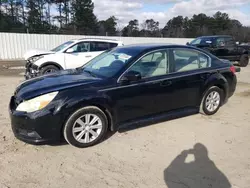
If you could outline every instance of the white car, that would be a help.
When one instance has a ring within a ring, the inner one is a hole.
[[[66,42],[55,48],[49,51],[39,50],[31,50],[25,53],[24,58],[26,61],[26,69],[25,78],[27,79],[41,75],[50,73],[55,72],[59,70],[72,69],[79,67],[83,65],[103,52],[109,49],[119,46],[124,46],[122,41],[107,39],[87,38],[82,39],[72,40]]]

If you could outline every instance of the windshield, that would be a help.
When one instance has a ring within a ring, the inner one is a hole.
[[[98,76],[105,77],[112,77],[122,69],[126,63],[139,53],[139,52],[136,51],[131,49],[121,48],[115,48],[115,49],[108,51],[106,51],[100,55],[90,61],[85,65],[82,67],[84,71],[91,73]]]
[[[213,38],[198,38],[196,39],[195,39],[189,43],[192,45],[202,45],[211,44],[215,41],[214,40]]]
[[[68,41],[64,43],[51,50],[51,51],[56,52],[60,51],[65,48],[74,43],[74,41]]]

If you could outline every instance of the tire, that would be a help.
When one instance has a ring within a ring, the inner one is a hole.
[[[249,58],[248,54],[243,54],[240,59],[239,64],[240,67],[246,67],[247,66],[249,62]]]
[[[92,146],[98,144],[103,139],[107,132],[108,128],[108,121],[106,116],[104,112],[98,108],[93,106],[89,106],[91,107],[85,107],[78,110],[73,113],[68,119],[64,127],[63,134],[66,141],[71,145],[80,148],[84,148]],[[95,122],[94,122],[90,126],[91,121],[95,119],[93,118],[97,118]],[[95,128],[97,129],[92,129],[93,126],[97,127]]]
[[[216,86],[213,86],[206,90],[206,91],[204,95],[203,96],[202,101],[200,107],[200,112],[205,115],[210,115],[208,116],[215,114],[220,108],[223,102],[224,94],[223,90]],[[219,97],[218,101],[214,99],[210,100],[210,102],[214,103],[209,105],[209,98],[211,99],[212,94],[213,95],[215,96],[215,94],[217,94],[218,97],[215,98],[217,99]]]
[[[59,68],[53,65],[49,65],[42,67],[42,68],[40,72],[42,75],[51,73],[56,72],[60,70]]]

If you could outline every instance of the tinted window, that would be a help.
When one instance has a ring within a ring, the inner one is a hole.
[[[225,38],[225,45],[229,45],[230,46],[235,45],[235,40],[234,42],[233,38],[229,37],[227,38]]]
[[[73,50],[74,53],[89,52],[90,50],[90,43],[88,42],[82,42],[78,43],[72,47],[74,51]]]
[[[214,43],[214,38],[208,37],[201,37],[203,38],[198,38],[190,42],[190,44],[195,45],[205,45]]]
[[[216,45],[220,47],[226,46],[225,45],[225,38],[217,38],[216,41]]]
[[[209,58],[205,55],[196,51],[187,49],[174,49],[173,52],[174,58],[175,72],[180,72],[194,70],[202,68],[205,68],[210,66],[209,62]]]
[[[167,51],[163,50],[161,51],[159,51],[151,53],[143,57],[132,66],[129,70],[129,71],[131,70],[135,71],[140,72],[143,78],[156,76],[163,75],[169,72],[168,60],[168,56]]]
[[[110,47],[109,45],[110,48],[114,48],[118,46],[118,43],[109,43]]]
[[[93,52],[100,51],[104,51],[115,47],[119,44],[104,42],[91,42],[91,47],[90,51]]]

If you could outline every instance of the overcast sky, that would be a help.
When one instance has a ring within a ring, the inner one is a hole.
[[[250,0],[94,0],[95,5],[95,9],[94,11],[99,20],[107,19],[109,17],[113,15],[117,17],[120,21],[119,22],[121,27],[128,23],[128,21],[133,19],[137,19],[141,22],[149,18],[153,18],[155,20],[160,22],[160,26],[164,27],[168,20],[175,16],[179,15],[191,17],[193,14],[204,13],[211,16],[216,12],[219,11],[228,13],[230,17],[239,20],[242,24],[250,26]]]

